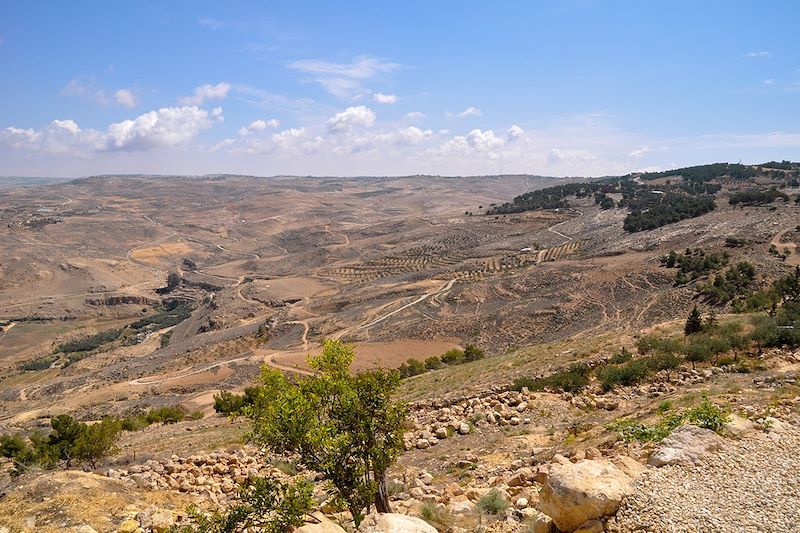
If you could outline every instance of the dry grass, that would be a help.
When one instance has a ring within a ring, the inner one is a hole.
[[[94,474],[74,471],[52,472],[45,476],[34,474],[30,477],[26,476],[17,481],[13,489],[0,500],[0,523],[13,531],[34,531],[44,533],[63,531],[87,523],[100,533],[114,531],[119,522],[132,514],[131,509],[142,510],[152,505],[180,510],[184,510],[193,501],[188,497],[175,492],[157,491],[139,492],[123,482]]]

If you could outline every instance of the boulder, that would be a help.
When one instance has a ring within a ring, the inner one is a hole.
[[[307,523],[293,531],[296,533],[346,533],[346,531],[340,526],[316,512],[313,517],[316,519],[316,523]]]
[[[551,533],[553,530],[553,522],[552,518],[544,514],[545,513],[538,512],[535,518],[531,521],[530,532],[533,533]]]
[[[616,457],[612,458],[612,462],[621,470],[632,479],[634,480],[647,470],[646,466],[629,456],[621,455]]]
[[[359,533],[438,533],[435,528],[420,518],[400,514],[390,513],[383,514],[372,514],[365,518],[358,530]]]
[[[667,465],[698,465],[708,453],[717,451],[722,448],[723,439],[713,431],[692,425],[685,425],[676,429],[667,437],[661,443],[651,456],[649,460],[649,464],[659,467]]]
[[[553,523],[561,531],[572,532],[589,520],[596,519],[616,513],[623,498],[633,493],[632,479],[608,460],[591,460],[585,459],[574,463],[559,463],[551,464],[540,494],[540,510],[553,519]]]
[[[756,424],[745,418],[735,414],[731,414],[728,421],[724,426],[725,435],[735,438],[742,438],[755,432],[757,428]]]
[[[84,524],[76,528],[75,531],[77,533],[97,533],[95,529],[88,525]],[[9,533],[8,529],[4,527],[0,527],[0,533]]]
[[[604,533],[604,526],[602,521],[594,519],[586,522],[579,527],[574,533]]]

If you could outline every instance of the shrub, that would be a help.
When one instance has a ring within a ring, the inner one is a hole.
[[[144,419],[150,424],[156,423],[171,424],[182,421],[186,415],[186,410],[180,406],[164,406],[162,407],[154,408],[147,412]]]
[[[433,370],[441,368],[442,364],[440,358],[435,356],[431,356],[425,360],[424,365],[426,370]]]
[[[503,512],[509,507],[509,503],[497,489],[493,488],[478,500],[476,504],[478,510],[484,513],[492,515],[497,515]]]
[[[464,351],[456,349],[451,349],[441,356],[441,361],[449,365],[454,364],[460,364],[465,362],[465,355]]]
[[[467,361],[475,361],[484,358],[485,354],[481,349],[474,345],[470,345],[465,346],[464,352],[464,356]]]
[[[574,363],[565,370],[558,372],[546,377],[533,379],[529,378],[517,378],[512,385],[513,390],[521,390],[524,386],[533,391],[540,391],[548,389],[553,390],[560,390],[566,392],[578,392],[585,388],[589,382],[590,367],[584,363]]]
[[[224,390],[214,395],[214,406],[215,412],[227,415],[236,414],[240,414],[245,404],[245,397]]]
[[[621,437],[627,441],[635,440],[640,441],[661,441],[676,428],[687,423],[696,425],[702,428],[709,429],[716,432],[720,432],[724,426],[730,419],[725,411],[704,397],[703,401],[698,405],[678,413],[666,414],[655,426],[649,426],[635,420],[618,420],[609,425],[609,429],[619,432]]]
[[[628,352],[626,348],[623,347],[621,352],[616,353],[609,359],[609,363],[614,364],[620,364],[628,362],[632,359],[632,355]]]
[[[204,418],[204,414],[202,410],[197,410],[190,413],[189,412],[188,418],[195,421],[200,420]]]
[[[175,527],[171,531],[175,533],[238,533],[257,530],[266,533],[282,533],[293,530],[304,523],[304,518],[311,510],[313,499],[311,482],[304,479],[285,481],[269,477],[258,477],[247,482],[240,488],[237,503],[223,510],[219,510],[207,517],[195,507],[190,507],[188,512],[195,524]]]
[[[433,502],[425,502],[420,506],[419,515],[420,517],[440,531],[448,530],[452,526],[453,520],[452,516],[443,505],[442,507]]]

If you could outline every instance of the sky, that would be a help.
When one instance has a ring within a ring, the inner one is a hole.
[[[523,173],[559,176],[600,176],[721,161],[752,163],[800,158],[800,50],[796,36],[800,5],[796,0],[716,0],[406,1],[136,2],[90,0],[79,2],[5,0],[0,6],[0,175],[65,177],[105,174],[395,175],[418,174],[471,175]]]

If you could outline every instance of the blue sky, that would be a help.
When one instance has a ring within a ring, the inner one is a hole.
[[[248,2],[2,2],[0,17],[0,175],[76,176],[102,173],[218,173],[350,175],[533,173],[552,175],[603,175],[716,161],[800,159],[800,47],[795,39],[800,3],[793,1],[661,1],[566,0],[562,1]]]

